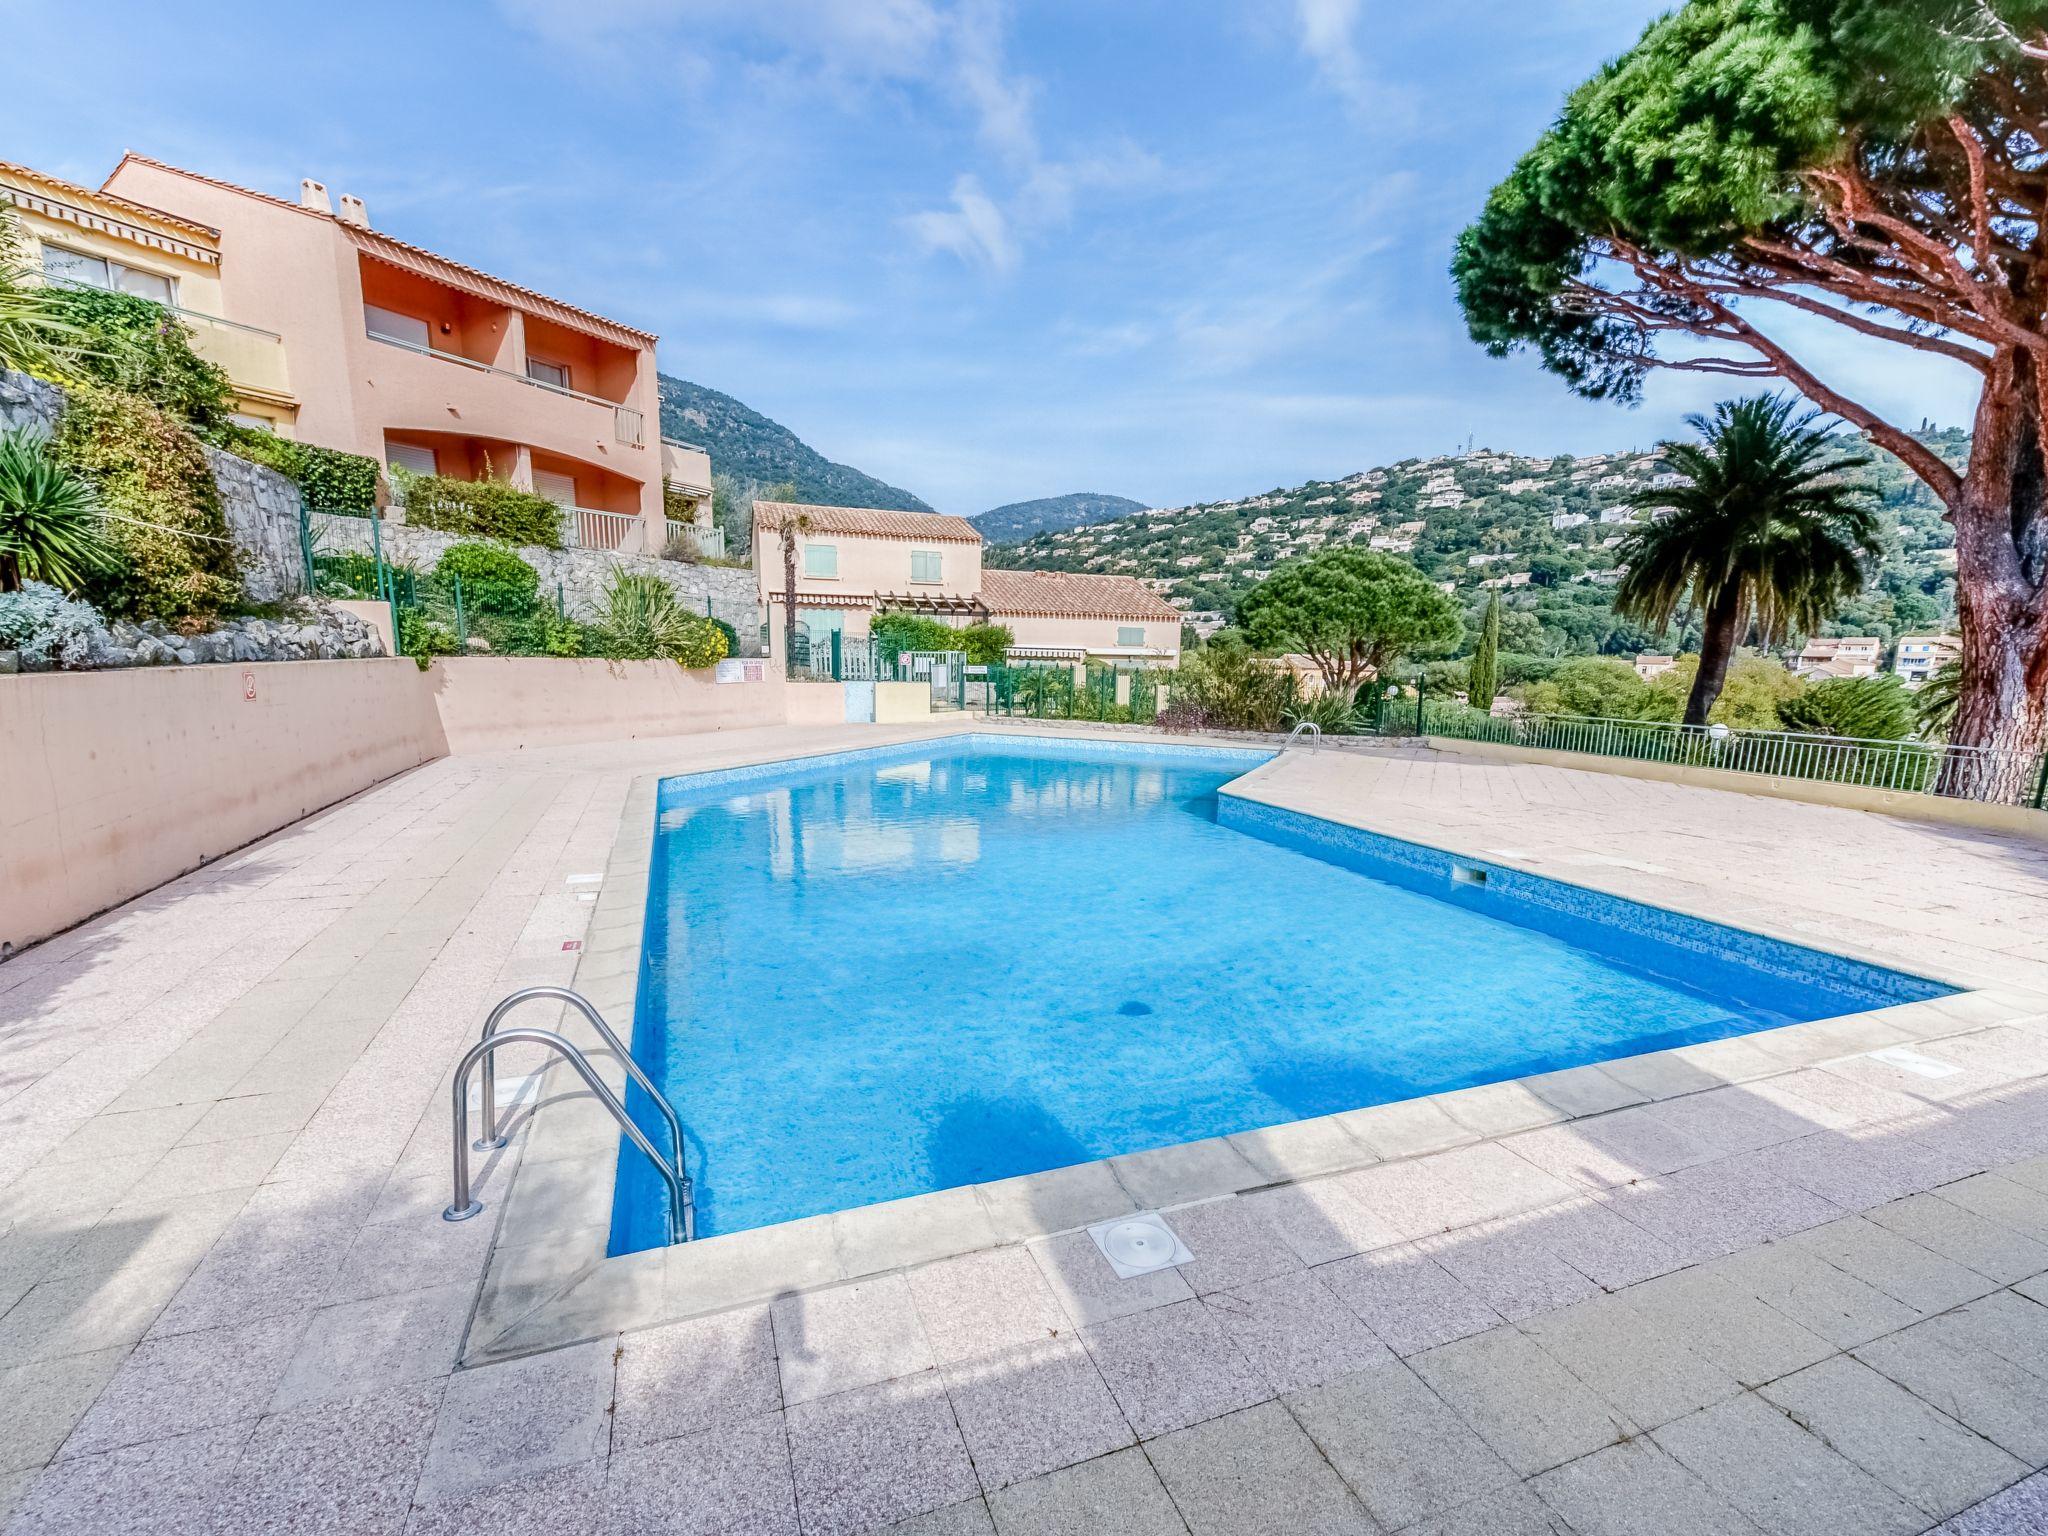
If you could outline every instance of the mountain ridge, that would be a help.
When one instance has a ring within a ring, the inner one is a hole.
[[[799,500],[820,504],[931,512],[932,508],[915,494],[818,453],[788,428],[723,392],[669,375],[658,375],[661,435],[704,448],[710,455],[714,478],[757,494],[777,485],[794,484]]]
[[[1009,503],[968,518],[990,544],[1001,545],[1019,542],[1032,536],[1115,519],[1147,510],[1146,503],[1098,492],[1081,492]]]

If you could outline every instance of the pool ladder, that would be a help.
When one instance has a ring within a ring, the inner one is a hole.
[[[693,1187],[685,1169],[683,1132],[673,1107],[595,1008],[578,993],[563,987],[547,985],[519,989],[501,1000],[488,1015],[479,1042],[464,1054],[456,1070],[452,1090],[453,1130],[453,1193],[442,1219],[452,1222],[467,1220],[483,1210],[470,1185],[469,1151],[499,1149],[507,1145],[495,1104],[495,1051],[506,1044],[534,1044],[547,1048],[567,1061],[632,1142],[651,1161],[667,1186],[669,1242],[680,1243],[694,1239]],[[666,1122],[674,1152],[672,1160],[659,1151],[591,1065],[583,1050],[557,1032],[531,1027],[500,1028],[505,1017],[517,1007],[539,999],[565,1002],[584,1015],[631,1077],[656,1105]],[[472,1145],[468,1132],[468,1088],[471,1072],[482,1062],[481,1098],[482,1134]]]
[[[1296,740],[1305,734],[1311,738],[1313,743],[1311,751],[1319,750],[1322,740],[1323,733],[1320,725],[1311,720],[1301,720],[1291,729],[1283,746],[1283,752],[1292,747]]]

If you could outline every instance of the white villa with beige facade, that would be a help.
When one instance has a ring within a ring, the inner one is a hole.
[[[989,621],[1013,632],[1012,661],[1085,663],[1090,660],[1131,667],[1170,667],[1178,663],[1182,614],[1132,576],[984,569],[982,535],[964,518],[942,514],[759,501],[755,505],[754,554],[766,648],[776,658],[784,654],[782,613],[786,583],[782,542],[784,527],[795,526],[797,621],[812,638],[835,632],[852,641],[866,638],[876,614],[895,612],[918,614],[957,627]]]

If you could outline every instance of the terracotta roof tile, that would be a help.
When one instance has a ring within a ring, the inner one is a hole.
[[[1098,617],[1180,622],[1183,614],[1131,576],[988,569],[983,572],[981,596],[991,613],[998,616],[1006,613],[1074,617]]]
[[[864,536],[981,543],[980,533],[963,518],[937,513],[785,503],[761,500],[754,503],[756,528],[780,529],[788,519],[800,516],[808,519],[811,532]]]

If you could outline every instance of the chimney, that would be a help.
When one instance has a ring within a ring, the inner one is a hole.
[[[331,214],[333,210],[328,191],[323,183],[308,178],[302,180],[299,200],[300,206],[318,212]]]
[[[361,198],[347,194],[342,194],[339,201],[339,217],[341,221],[366,229],[369,225],[365,203]]]

